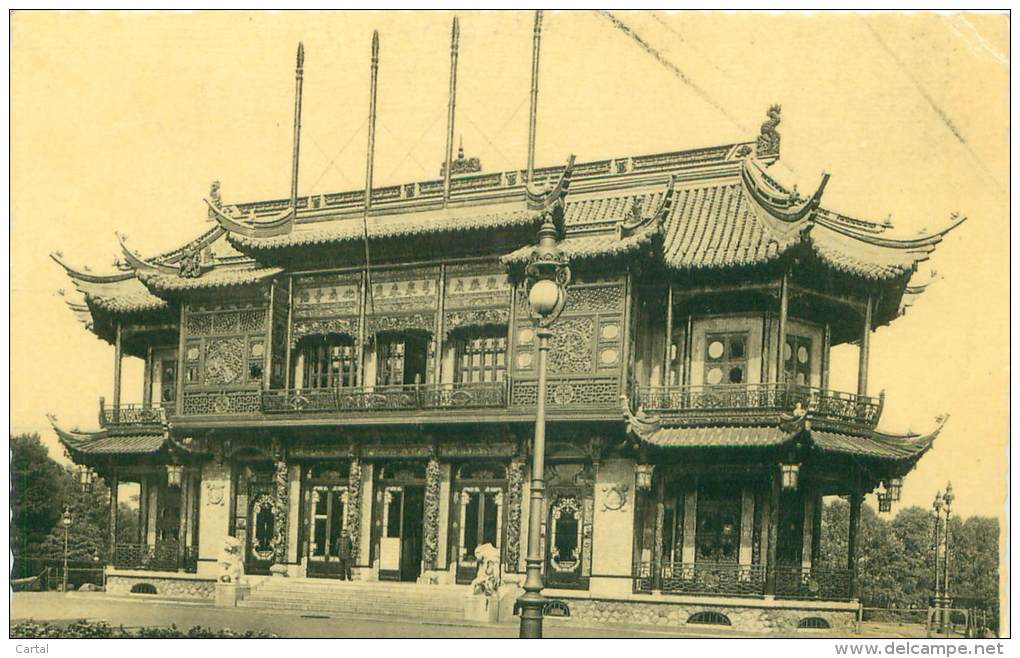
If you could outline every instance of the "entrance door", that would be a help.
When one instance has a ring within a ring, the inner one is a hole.
[[[307,546],[307,576],[312,577],[336,577],[340,571],[340,565],[338,555],[338,540],[346,528],[345,512],[347,500],[347,487],[343,485],[317,485],[312,487],[311,495],[308,504],[308,516],[311,524],[310,537]]]
[[[592,541],[594,509],[593,483],[595,474],[589,464],[552,464],[547,467],[547,498],[548,502],[545,535],[546,583],[551,587],[581,589],[586,589],[591,575]]]
[[[500,487],[464,487],[461,491],[459,501],[459,526],[460,530],[457,571],[456,578],[458,583],[470,583],[477,574],[478,565],[475,556],[476,547],[490,543],[498,552],[501,548],[503,492]]]
[[[235,535],[246,548],[245,572],[255,574],[268,574],[274,558],[276,542],[276,526],[278,518],[274,493],[273,472],[271,463],[256,463],[239,466],[236,480],[237,486],[235,502]]]
[[[387,486],[384,493],[383,532],[380,541],[380,566],[379,579],[384,580],[395,580],[413,582],[417,580],[421,572],[423,534],[424,486]]]

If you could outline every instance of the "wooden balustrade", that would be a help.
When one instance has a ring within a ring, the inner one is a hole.
[[[382,411],[490,408],[506,408],[507,402],[505,381],[469,383],[362,387],[350,387],[330,389],[293,389],[264,391],[262,401],[262,411],[268,414],[293,413],[348,413]]]
[[[633,572],[634,592],[649,593],[656,590],[664,594],[746,597],[764,597],[767,567],[759,564],[746,565],[714,562],[670,563],[663,564],[659,570],[657,583],[654,565],[648,562],[635,563]],[[780,566],[776,567],[776,596],[783,599],[845,601],[851,599],[851,575],[848,569],[821,567]]]
[[[177,541],[166,541],[153,544],[137,544],[119,543],[114,546],[112,566],[119,569],[127,569],[161,571],[172,571],[183,570],[194,574],[197,568],[197,546],[185,547],[182,558]]]
[[[780,383],[737,384],[657,387],[638,387],[635,392],[635,405],[649,413],[666,416],[700,416],[708,414],[773,413],[790,413],[800,408],[812,417],[874,427],[880,417],[884,399],[818,388]]]
[[[147,404],[143,403],[121,404],[117,406],[107,407],[103,398],[100,398],[100,423],[102,427],[122,425],[158,425],[166,423],[167,419],[175,413],[175,406],[173,402],[158,404],[153,403]]]

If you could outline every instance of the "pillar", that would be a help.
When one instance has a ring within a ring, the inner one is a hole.
[[[768,527],[765,594],[774,596],[776,592],[777,566],[777,554],[779,523],[779,511],[781,488],[781,478],[776,466],[771,473],[771,482]]]
[[[696,550],[695,539],[697,523],[697,507],[698,491],[695,483],[693,487],[687,490],[685,494],[684,507],[682,556],[682,563],[685,565],[693,565],[696,556],[695,551]]]
[[[152,404],[152,390],[154,366],[153,357],[153,350],[152,346],[148,346],[146,352],[143,378],[143,405],[147,407]]]
[[[304,575],[299,573],[300,559],[298,552],[300,542],[299,537],[301,510],[301,464],[291,463],[288,465],[289,501],[289,512],[288,517],[291,521],[288,525],[287,558],[288,566],[294,570],[297,575]]]
[[[289,532],[289,475],[285,448],[278,442],[274,442],[274,488],[273,492],[277,515],[274,521],[274,565],[287,563]]]
[[[850,496],[849,525],[848,534],[848,568],[850,580],[850,599],[859,599],[857,570],[861,504],[864,496],[858,492],[853,492]]]
[[[524,499],[524,461],[519,458],[515,458],[510,461],[507,477],[507,522],[505,546],[504,552],[505,558],[505,570],[512,573],[519,572],[521,553],[522,503]]]
[[[527,503],[530,499],[530,480],[527,476],[527,462],[522,460],[520,464],[520,492],[521,500],[519,505],[520,509],[519,525],[516,529],[517,539],[516,543],[518,555],[516,572],[524,574],[526,566],[526,544],[527,540],[526,531],[529,523],[530,507]],[[512,531],[508,528],[508,534]],[[508,535],[508,544],[510,539]]]
[[[831,361],[830,357],[831,347],[831,325],[827,321],[824,326],[823,335],[822,357],[821,376],[821,387],[824,391],[829,389]]]
[[[449,517],[452,469],[451,463],[440,464],[439,518],[439,536],[436,568],[440,570],[447,570],[449,563],[448,553],[449,541]]]
[[[869,295],[865,308],[864,324],[860,341],[858,379],[857,394],[860,396],[866,396],[868,387],[868,367],[870,347],[870,336],[872,329],[872,299]]]
[[[783,382],[785,370],[784,351],[786,346],[787,324],[789,291],[788,287],[789,273],[784,273],[780,290],[780,296],[776,358],[776,365],[775,380],[778,384]]]
[[[436,570],[438,563],[439,541],[439,512],[440,508],[441,468],[437,458],[431,457],[426,466],[426,477],[424,497],[423,540],[422,559],[425,570]]]
[[[185,566],[186,550],[186,544],[185,540],[187,524],[187,511],[189,507],[190,490],[189,479],[185,471],[181,476],[179,507],[177,539],[177,557],[178,571],[183,571]]]
[[[115,422],[119,421],[119,409],[121,402],[122,342],[122,330],[119,322],[116,327],[115,336],[115,353],[114,376],[114,389],[113,398],[114,412],[113,417]]]
[[[233,496],[231,470],[229,465],[219,464],[214,461],[203,464],[201,472],[201,486],[199,490],[199,513],[198,536],[199,574],[211,576],[216,574],[217,562],[226,537],[230,534],[230,501]]]
[[[150,547],[155,545],[157,540],[157,526],[159,507],[159,488],[158,481],[150,475],[146,477],[148,483],[147,490],[147,494],[148,501],[146,507],[147,514],[146,533],[146,538],[145,543]]]
[[[595,517],[592,524],[592,563],[589,589],[592,595],[621,596],[629,595],[634,587],[632,582],[635,505],[635,478],[633,461],[623,459],[608,459],[601,462],[596,472],[594,492],[594,509]]]
[[[371,545],[372,502],[374,497],[373,484],[373,475],[374,465],[362,463],[358,460],[361,478],[359,503],[360,513],[360,522],[357,536],[358,540],[354,542],[355,556],[354,554],[355,564],[367,566],[372,566]],[[352,483],[354,483],[354,472],[352,463]]]
[[[738,561],[740,566],[751,566],[753,559],[754,503],[754,491],[749,487],[744,486],[741,492],[741,514],[740,529],[741,535],[740,540],[739,557]]]
[[[110,493],[109,528],[109,561],[112,565],[115,553],[115,549],[117,541],[118,504],[119,479],[117,474],[113,474],[108,477],[108,482]]]
[[[138,529],[136,540],[137,544],[145,544],[147,540],[148,515],[148,483],[147,476],[143,475],[139,477],[139,506]]]
[[[812,524],[812,550],[811,561],[812,565],[818,565],[820,561],[821,547],[821,533],[822,515],[824,500],[821,492],[816,492],[814,497],[815,501],[814,506],[814,512]]]
[[[815,534],[815,512],[816,498],[812,492],[805,490],[803,493],[803,513],[801,567],[805,570],[809,570],[813,565],[814,546]]]

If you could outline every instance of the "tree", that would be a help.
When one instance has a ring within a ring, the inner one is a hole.
[[[95,480],[89,488],[76,487],[69,493],[66,507],[71,517],[71,525],[68,532],[68,558],[73,561],[91,561],[98,557],[103,560],[108,553],[109,507],[109,490],[102,480]],[[38,554],[49,557],[59,557],[63,555],[64,547],[64,525],[58,522],[50,531],[39,547]]]
[[[17,554],[26,554],[37,548],[60,518],[69,493],[76,487],[73,476],[69,472],[50,457],[38,434],[33,433],[10,437],[11,511],[11,548]]]

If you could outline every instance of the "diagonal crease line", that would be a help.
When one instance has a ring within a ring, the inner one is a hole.
[[[610,12],[605,10],[596,10],[596,13],[607,19],[618,29],[628,36],[644,50],[668,69],[679,79],[726,118],[743,132],[747,133],[748,129],[678,67],[666,58],[633,30]]]
[[[860,18],[881,48],[886,52],[913,85],[918,93],[922,96],[939,118],[969,154],[974,162],[986,176],[1001,192],[1003,187],[968,142],[947,113],[938,104],[921,83],[919,79],[914,75],[899,56],[894,52],[871,24],[863,15]]]
[[[323,178],[330,168],[335,169],[346,182],[347,178],[344,173],[334,166],[337,159],[343,154],[353,141],[361,132],[367,122],[367,117],[362,123],[351,135],[346,142],[326,166],[309,189],[314,190],[316,186]],[[325,156],[326,152],[313,138],[312,142]]]
[[[713,61],[702,51],[695,46],[689,41],[677,30],[668,24],[659,14],[659,12],[651,12],[651,17],[668,31],[678,38],[683,44],[699,55],[709,64],[718,71],[722,73],[727,73]]]
[[[506,155],[493,141],[473,119],[464,112],[464,117],[481,135],[496,152],[508,163],[512,161]]]
[[[419,145],[422,140],[432,129],[445,112],[437,112],[431,122],[410,147],[401,160],[397,164],[386,178],[386,180],[390,180],[405,162],[410,158],[424,171],[426,176],[428,176],[428,172],[426,168],[413,157],[413,150]],[[393,133],[380,120],[380,123],[392,137]]]

